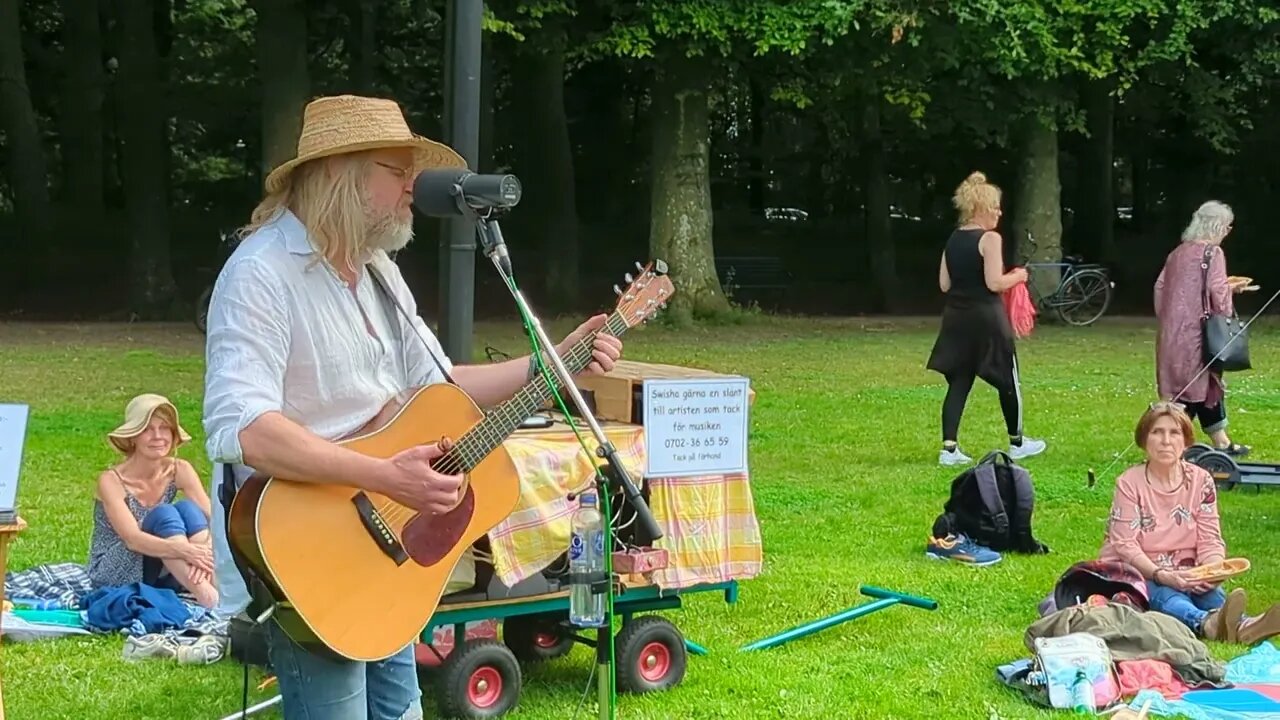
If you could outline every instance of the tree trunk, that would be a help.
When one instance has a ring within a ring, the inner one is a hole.
[[[1167,202],[1155,226],[1166,238],[1178,238],[1195,211],[1209,196],[1214,175],[1215,155],[1209,148],[1206,142],[1196,136],[1189,120],[1179,116],[1172,125],[1172,148],[1159,156],[1165,169],[1165,177],[1177,179],[1166,186]]]
[[[1130,157],[1131,171],[1132,201],[1133,208],[1131,225],[1136,232],[1143,233],[1147,228],[1149,221],[1150,204],[1149,199],[1150,194],[1147,149],[1144,145],[1138,144],[1131,149]]]
[[[1021,121],[1021,159],[1018,176],[1018,199],[1012,223],[1013,240],[1005,245],[1020,247],[1022,257],[1033,261],[1058,262],[1061,257],[1061,191],[1059,175],[1057,130],[1048,122],[1034,114]],[[1056,288],[1061,275],[1055,268],[1038,268],[1032,275],[1032,282],[1042,296],[1052,293]],[[1034,246],[1027,241],[1028,230],[1034,237]]]
[[[811,138],[798,144],[792,139],[786,152],[790,157],[803,157],[802,166],[805,174],[797,177],[797,185],[803,181],[806,193],[805,204],[801,209],[809,213],[811,219],[831,216],[836,203],[843,197],[854,197],[855,188],[851,187],[847,193],[835,189],[842,180],[839,175],[848,176],[850,185],[856,185],[856,173],[843,173],[838,170],[827,176],[828,162],[835,152],[832,142],[832,129],[820,115],[815,114],[810,123],[812,133]]]
[[[105,77],[103,66],[103,47],[98,0],[63,0],[61,4],[64,18],[64,63],[65,71],[60,112],[64,183],[62,202],[68,219],[63,247],[69,249],[100,233],[105,221],[104,125]],[[58,253],[73,263],[77,252]]]
[[[170,264],[169,242],[170,238],[167,114],[164,104],[155,31],[154,5],[152,0],[129,0],[118,5],[121,41],[116,99],[121,146],[121,163],[130,241],[130,270],[131,310],[141,319],[162,319],[170,316],[176,295]]]
[[[310,85],[308,67],[306,5],[300,0],[255,0],[253,6],[257,15],[256,38],[256,55],[262,94],[262,170],[264,178],[274,168],[295,156],[305,107],[309,99]]]
[[[346,9],[349,25],[349,30],[346,41],[348,56],[348,83],[353,93],[364,95],[372,94],[374,89],[378,58],[376,46],[377,3],[360,0],[349,0]]]
[[[541,33],[535,42],[539,50],[519,53],[513,72],[513,86],[522,89],[524,130],[520,135],[524,196],[521,203],[529,212],[529,227],[541,241],[542,287],[548,304],[555,309],[571,309],[578,299],[579,269],[579,247],[573,159],[564,100],[565,57],[563,36],[558,29],[552,28]]]
[[[0,0],[0,128],[3,132],[8,150],[9,183],[13,193],[16,213],[19,252],[0,263],[9,270],[0,279],[8,290],[19,296],[35,281],[32,268],[44,267],[44,246],[48,239],[51,214],[47,171],[40,130],[27,83],[19,17],[19,0]]]
[[[880,94],[874,90],[864,95],[862,158],[864,173],[864,213],[866,238],[870,252],[871,268],[875,277],[882,311],[895,312],[899,306],[898,292],[900,288],[896,271],[896,257],[891,229],[888,167],[884,140],[880,124]]]
[[[763,219],[764,215],[767,179],[765,175],[764,164],[766,109],[767,96],[762,80],[752,77],[749,81],[750,93],[750,154],[748,160],[748,205],[750,214]]]
[[[579,217],[585,225],[601,223],[618,224],[643,213],[649,199],[641,193],[648,186],[637,170],[636,155],[642,154],[647,163],[648,146],[636,139],[634,104],[636,100],[626,83],[628,77],[617,59],[603,59],[578,68],[568,80],[569,97],[591,98],[591,102],[582,102],[575,120],[583,127],[592,129],[575,137],[575,174],[578,179],[577,196],[584,201],[579,207]],[[509,61],[513,71],[521,60],[513,59]],[[643,243],[648,241],[641,235],[638,239]],[[643,245],[636,252],[646,252]],[[497,137],[505,136],[500,130]]]
[[[661,64],[653,95],[652,124],[652,176],[650,242],[651,256],[667,261],[676,291],[667,313],[676,324],[686,324],[695,319],[726,314],[729,304],[720,284],[714,263],[709,168],[709,114],[707,88],[711,81],[712,65],[706,57],[687,58],[681,54],[670,54]]]
[[[1115,106],[1110,93],[1112,82],[1087,79],[1083,93],[1089,137],[1086,139],[1078,173],[1081,204],[1072,236],[1079,239],[1072,251],[1084,254],[1093,262],[1106,262],[1113,257],[1115,210],[1113,172]]]

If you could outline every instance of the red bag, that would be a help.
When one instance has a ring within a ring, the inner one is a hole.
[[[1029,336],[1034,328],[1036,311],[1025,283],[1019,283],[1002,293],[1001,297],[1015,336],[1021,338]]]

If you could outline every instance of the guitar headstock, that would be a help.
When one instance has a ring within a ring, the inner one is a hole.
[[[637,262],[636,267],[639,275],[633,278],[629,272],[624,277],[628,284],[625,291],[614,284],[614,291],[619,297],[617,312],[629,328],[644,323],[662,309],[673,295],[675,288],[667,273],[667,264],[658,258],[645,267]]]

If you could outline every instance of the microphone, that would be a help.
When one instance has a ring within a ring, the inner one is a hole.
[[[428,217],[453,217],[493,209],[509,209],[518,203],[522,194],[521,184],[514,175],[481,175],[464,168],[436,168],[422,171],[415,180],[413,191],[413,206]]]

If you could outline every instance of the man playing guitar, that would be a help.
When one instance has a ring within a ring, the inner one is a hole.
[[[443,451],[435,444],[412,447],[387,458],[371,457],[334,442],[369,425],[393,397],[411,387],[452,380],[482,408],[506,400],[532,378],[534,365],[530,356],[495,364],[454,366],[417,312],[413,295],[389,255],[412,239],[412,189],[416,174],[427,167],[464,167],[465,161],[445,145],[411,134],[398,105],[388,100],[343,96],[319,98],[307,106],[296,157],[275,169],[266,180],[266,193],[216,282],[209,310],[203,419],[216,483],[221,483],[229,464],[239,485],[253,472],[349,486],[378,494],[425,515],[445,514],[458,504],[463,476],[438,473],[431,464]],[[269,620],[268,644],[288,720],[422,718],[421,698],[411,644],[385,660],[367,663],[326,657],[298,645]],[[214,529],[216,573],[224,613],[240,613],[250,600],[227,543],[225,510],[215,487]],[[607,373],[621,354],[621,340],[600,332],[593,341],[593,359],[583,374]],[[556,349],[567,349],[603,326],[607,316],[599,314],[576,328]]]

